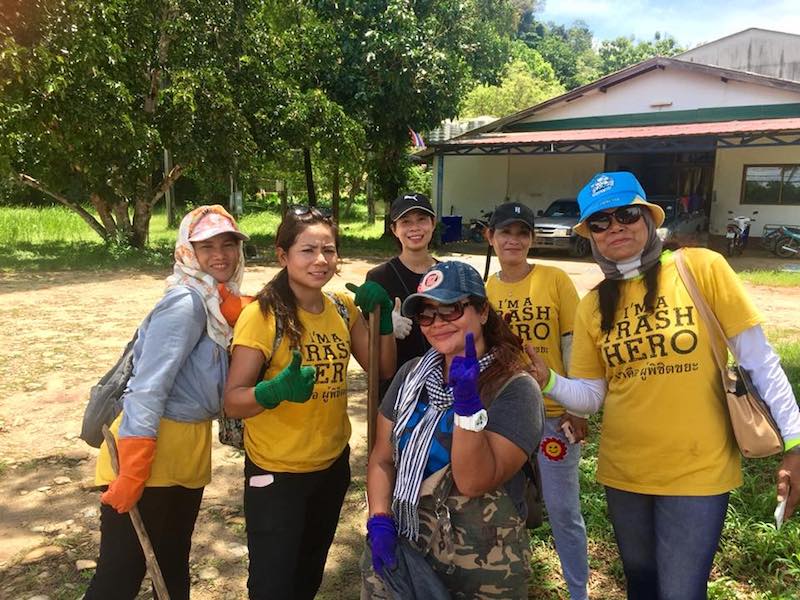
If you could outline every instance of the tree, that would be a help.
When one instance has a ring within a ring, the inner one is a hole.
[[[532,12],[528,22],[523,21],[522,28],[518,30],[519,39],[531,48],[539,52],[546,61],[551,64],[560,83],[568,90],[589,83],[597,77],[597,56],[592,47],[592,32],[584,22],[576,21],[569,27],[552,23],[544,24],[534,21]]]
[[[564,88],[557,79],[553,69],[538,52],[529,48],[521,42],[516,42],[512,48],[512,60],[505,66],[503,80],[497,86],[480,85],[472,89],[463,100],[460,114],[464,117],[474,117],[483,115],[504,116],[517,112],[563,93]]]
[[[331,71],[324,89],[352,116],[364,124],[371,169],[383,199],[388,202],[396,196],[406,180],[408,136],[408,127],[420,130],[435,127],[442,119],[456,115],[461,98],[475,81],[495,83],[501,67],[506,61],[510,36],[514,29],[514,13],[508,0],[440,0],[434,2],[419,0],[348,0],[336,3],[320,0],[314,4],[320,17],[334,25],[343,59],[339,68]]]
[[[622,36],[612,40],[606,40],[602,42],[598,51],[600,59],[600,75],[603,76],[620,70],[626,67],[643,61],[656,56],[672,56],[684,51],[673,37],[668,35],[663,36],[657,31],[652,41],[636,41],[634,36],[626,37]]]
[[[5,19],[0,47],[0,166],[20,183],[39,190],[78,213],[101,238],[141,247],[146,243],[152,209],[179,177],[190,170],[223,176],[237,163],[242,165],[255,149],[246,118],[240,108],[229,73],[236,73],[237,46],[242,29],[241,15],[249,8],[247,0],[194,2],[127,0],[38,0],[31,11],[38,19]],[[168,173],[161,173],[162,148],[172,149],[175,167]],[[98,216],[83,207],[89,202]]]

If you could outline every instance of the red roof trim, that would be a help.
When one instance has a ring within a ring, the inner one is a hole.
[[[800,131],[800,118],[784,118],[782,119],[768,119],[647,126],[564,130],[559,131],[479,134],[474,137],[464,137],[436,145],[440,147],[479,145],[509,145],[630,139],[666,137],[675,137],[709,135],[726,135],[748,133],[772,133],[784,131]]]

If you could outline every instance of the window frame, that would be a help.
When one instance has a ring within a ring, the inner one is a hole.
[[[800,206],[800,202],[785,203],[782,201],[785,181],[784,175],[784,171],[788,169],[800,169],[800,163],[758,163],[754,164],[743,164],[740,192],[740,205],[771,206]],[[747,183],[747,172],[748,168],[781,168],[781,184],[778,198],[776,202],[759,202],[747,201],[746,195]]]

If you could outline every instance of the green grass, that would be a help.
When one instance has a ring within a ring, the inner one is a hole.
[[[5,250],[0,255],[0,271],[31,270],[99,270],[127,268],[146,269],[160,269],[168,267],[172,262],[172,256],[177,230],[168,228],[165,213],[157,212],[152,216],[148,249],[140,251],[114,245],[106,245],[77,214],[63,207],[33,208],[0,207],[0,245]],[[393,240],[382,238],[383,227],[381,217],[371,226],[367,222],[364,206],[353,206],[352,214],[340,224],[342,256],[388,256],[394,252]],[[246,213],[240,220],[241,229],[250,235],[252,241],[267,258],[271,258],[275,234],[281,218],[276,211]]]
[[[738,274],[743,281],[756,285],[772,286],[777,287],[796,287],[800,286],[800,272],[792,272],[776,270],[755,270],[751,271],[743,271]]]

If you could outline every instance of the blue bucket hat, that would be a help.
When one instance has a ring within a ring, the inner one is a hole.
[[[580,220],[573,228],[575,232],[586,238],[590,237],[589,229],[585,222],[588,217],[595,213],[606,210],[634,204],[646,206],[650,210],[655,228],[660,227],[665,218],[665,213],[660,206],[646,201],[646,195],[640,183],[632,173],[626,172],[607,172],[597,174],[581,189],[578,195],[578,202],[580,210]]]
[[[402,304],[402,315],[409,317],[417,313],[419,303],[424,299],[428,299],[444,304],[452,304],[471,297],[487,298],[484,283],[478,271],[468,264],[460,261],[447,261],[435,264],[424,273],[417,288],[417,292],[408,296]]]

